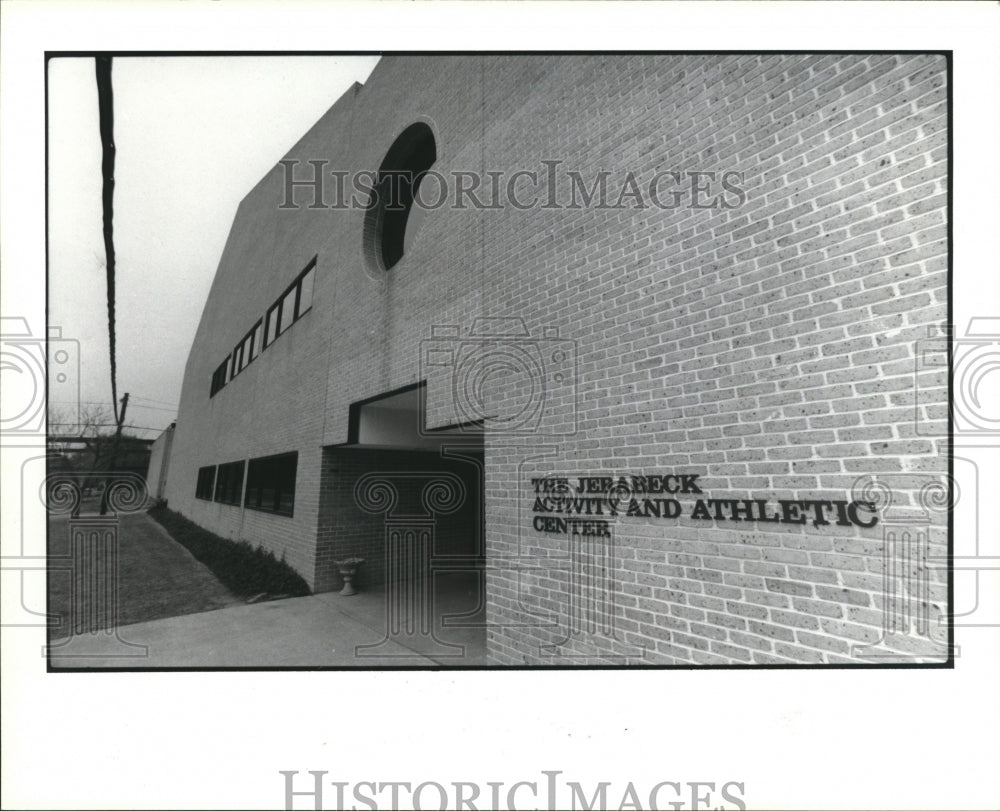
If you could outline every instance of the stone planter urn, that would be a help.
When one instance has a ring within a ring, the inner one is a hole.
[[[357,594],[357,590],[353,587],[353,580],[357,573],[359,567],[364,563],[364,559],[359,557],[352,557],[341,560],[334,561],[343,580],[344,584],[339,594],[343,596],[351,596]]]

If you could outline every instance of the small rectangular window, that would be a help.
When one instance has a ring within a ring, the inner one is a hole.
[[[266,320],[266,332],[264,344],[265,347],[269,346],[274,341],[278,334],[277,328],[280,313],[279,306],[280,302],[271,307],[267,313]]]
[[[261,321],[258,321],[246,336],[245,336],[233,351],[232,372],[232,376],[234,377],[247,367],[256,356],[257,352],[257,338]]]
[[[247,344],[247,354],[248,358],[247,363],[256,358],[259,349],[258,345],[259,341],[258,336],[260,322],[258,321],[251,330],[249,335],[246,340]]]
[[[242,496],[245,462],[241,461],[219,465],[216,479],[214,501],[239,506]]]
[[[216,466],[205,466],[198,469],[196,488],[196,498],[204,500],[212,500],[213,496],[216,471]]]
[[[232,356],[230,379],[234,378],[243,368],[242,361],[242,344],[235,346]]]
[[[228,381],[230,359],[229,355],[226,358],[215,371],[213,375],[211,384],[210,397],[214,396],[219,390],[225,386]]]
[[[297,317],[300,317],[311,308],[313,292],[314,274],[314,266],[309,268],[302,277],[299,285],[300,293],[297,311]]]
[[[251,509],[289,516],[293,516],[297,465],[297,452],[284,454],[250,460],[247,471],[247,484],[245,506]]]
[[[286,292],[280,303],[280,319],[278,327],[278,334],[281,334],[289,328],[295,320],[295,301],[298,288],[294,287]]]

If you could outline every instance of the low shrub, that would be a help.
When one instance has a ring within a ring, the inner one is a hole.
[[[273,553],[244,541],[238,542],[223,538],[203,528],[181,515],[158,504],[147,512],[155,520],[178,542],[190,551],[193,556],[211,570],[216,577],[237,596],[248,597],[264,593],[276,595],[301,596],[310,594],[309,587],[300,575],[283,560],[278,560]]]

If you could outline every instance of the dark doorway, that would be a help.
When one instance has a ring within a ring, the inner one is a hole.
[[[442,661],[454,657],[469,665],[469,651],[485,656],[485,560],[483,435],[476,427],[430,432],[421,430],[423,386],[393,392],[352,406],[350,443],[324,449],[317,557],[317,591],[339,590],[343,584],[337,562],[349,558],[364,558],[353,583],[362,593],[383,595],[381,605],[344,596],[343,607],[353,618],[385,625],[387,639]],[[375,605],[366,618],[354,615],[362,605]]]

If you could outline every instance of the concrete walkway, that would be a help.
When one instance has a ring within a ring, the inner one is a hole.
[[[80,634],[53,643],[50,660],[52,669],[73,668],[158,668],[285,667],[292,668],[339,667],[359,668],[476,666],[485,664],[485,628],[479,627],[456,628],[438,623],[435,635],[415,633],[387,639],[384,592],[379,591],[347,597],[332,593],[252,604],[122,626],[115,630]]]
[[[289,668],[344,667],[356,668],[481,666],[486,664],[486,635],[481,578],[475,573],[452,573],[436,577],[433,589],[420,596],[411,582],[389,593],[381,586],[347,598],[334,592],[247,605],[230,594],[202,564],[146,514],[124,516],[119,529],[118,628],[94,630],[95,624],[75,628],[64,622],[51,636],[49,663],[52,669],[280,667]],[[49,527],[55,578],[66,557],[68,522],[62,518]],[[57,588],[49,594],[68,609],[72,595]],[[77,588],[92,579],[76,575]]]

